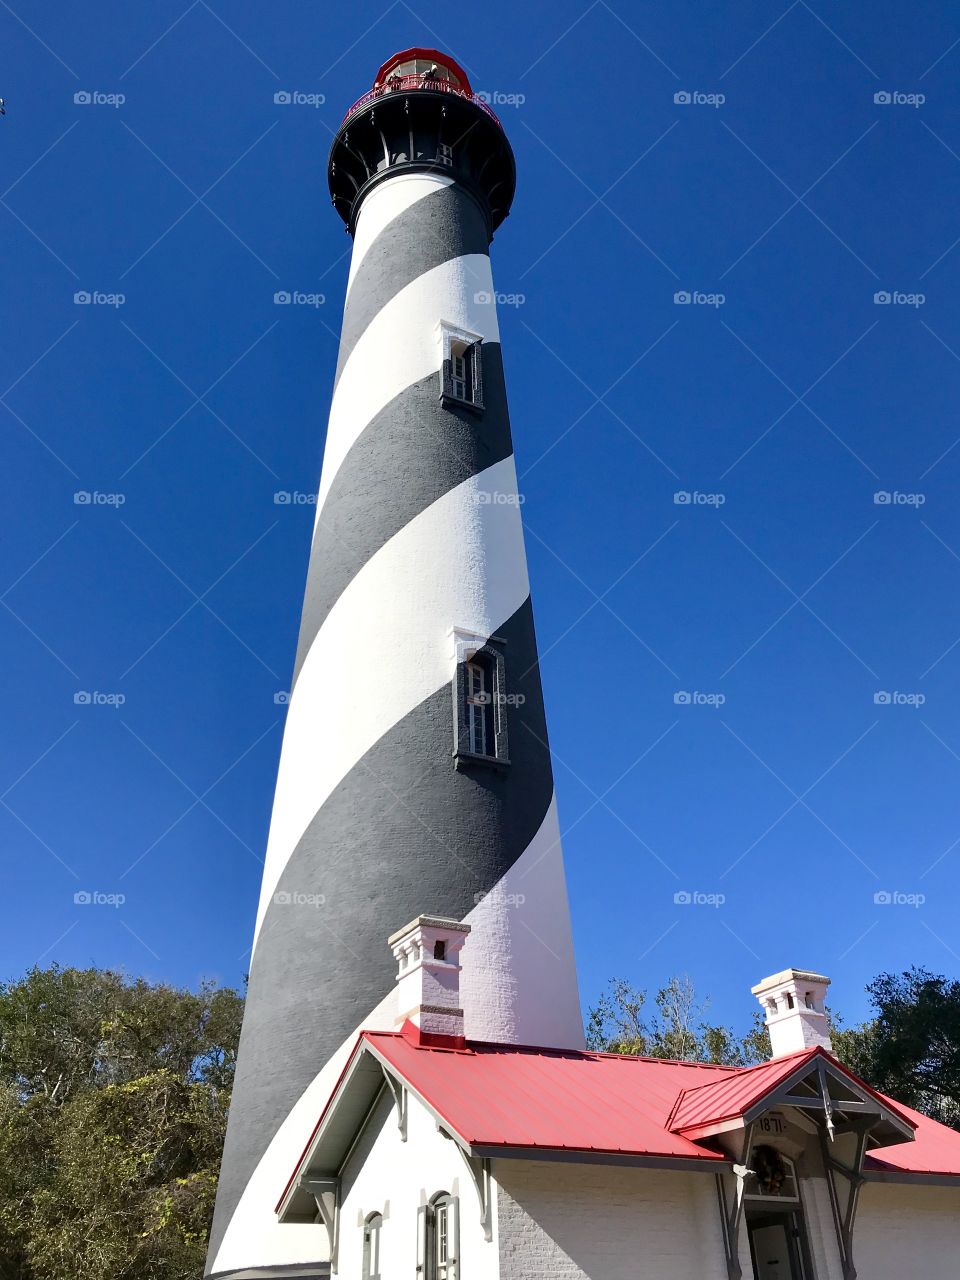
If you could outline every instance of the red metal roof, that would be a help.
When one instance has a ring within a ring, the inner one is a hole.
[[[723,1157],[669,1130],[666,1123],[679,1093],[689,1084],[712,1080],[730,1069],[623,1056],[470,1042],[461,1050],[421,1047],[399,1033],[364,1033],[363,1038],[464,1141],[475,1147],[537,1148],[679,1158],[715,1163]]]
[[[750,1067],[741,1069],[717,1082],[686,1090],[679,1098],[670,1122],[670,1127],[693,1138],[700,1136],[698,1131],[740,1117],[798,1071],[819,1057],[823,1058],[835,1072],[845,1077],[859,1090],[879,1100],[887,1111],[910,1127],[915,1127],[906,1109],[873,1089],[853,1074],[834,1056],[821,1047],[801,1051]]]
[[[908,1173],[960,1178],[960,1133],[937,1122],[901,1104],[896,1104],[903,1115],[916,1125],[915,1140],[868,1153],[865,1168],[892,1173]]]
[[[805,1050],[755,1066],[727,1072],[720,1078],[685,1090],[679,1097],[669,1121],[670,1129],[681,1132],[696,1129],[741,1116],[743,1112],[774,1089],[813,1056],[814,1050]]]
[[[822,1049],[808,1050],[745,1069],[628,1056],[469,1042],[461,1049],[422,1046],[400,1033],[364,1032],[360,1039],[392,1067],[460,1138],[474,1148],[535,1148],[717,1162],[726,1158],[677,1131],[735,1118],[768,1094],[808,1060],[822,1054],[847,1077],[879,1099],[890,1111],[916,1127],[915,1141],[881,1148],[867,1157],[867,1167],[878,1171],[960,1177],[960,1134],[872,1090]]]

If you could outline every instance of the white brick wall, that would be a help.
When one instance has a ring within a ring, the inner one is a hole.
[[[867,1183],[863,1188],[855,1231],[854,1260],[862,1280],[956,1280],[960,1273],[960,1188],[889,1183]]]
[[[340,1223],[338,1280],[361,1280],[363,1221],[374,1210],[384,1215],[381,1237],[381,1273],[384,1280],[416,1280],[417,1208],[442,1189],[460,1198],[461,1273],[464,1280],[497,1280],[497,1247],[483,1238],[479,1197],[471,1176],[454,1142],[438,1133],[435,1120],[414,1097],[409,1100],[407,1142],[402,1142],[390,1094],[385,1093],[342,1173],[343,1200]]]
[[[497,1160],[494,1171],[499,1184],[498,1237],[501,1276],[506,1280],[690,1280],[727,1280],[713,1174],[518,1160]],[[749,1256],[745,1256],[745,1276],[750,1274]]]

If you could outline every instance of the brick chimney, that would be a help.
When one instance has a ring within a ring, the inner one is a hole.
[[[763,1007],[770,1036],[773,1058],[820,1046],[828,1050],[832,1048],[824,1002],[826,991],[830,984],[830,978],[809,971],[791,968],[766,978],[751,989]]]
[[[464,1016],[461,1004],[459,955],[471,927],[453,919],[423,914],[389,937],[388,942],[398,963],[396,1028],[401,1028],[423,1043],[463,1046],[464,1041]]]

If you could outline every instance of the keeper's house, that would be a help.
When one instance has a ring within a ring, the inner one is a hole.
[[[330,1248],[330,1272],[354,1280],[518,1280],[544,1276],[562,1280],[738,1280],[955,1280],[960,1274],[960,1135],[874,1091],[831,1055],[823,1000],[829,979],[806,971],[787,969],[753,988],[767,1014],[774,1057],[760,1066],[735,1068],[477,1041],[465,1036],[458,959],[469,925],[422,916],[389,940],[399,961],[397,1031],[361,1031],[344,1071],[276,1207],[280,1223],[313,1223]]]

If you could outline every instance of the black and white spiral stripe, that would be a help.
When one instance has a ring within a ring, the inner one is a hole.
[[[357,227],[293,684],[278,775],[239,1060],[210,1250],[213,1275],[292,1274],[316,1261],[317,1231],[278,1223],[272,1211],[360,1026],[393,1027],[393,962],[384,941],[390,932],[424,910],[472,921],[473,930],[464,953],[464,1003],[471,1033],[483,1038],[576,1046],[582,1034],[519,505],[494,496],[517,493],[485,219],[470,195],[447,178],[412,173],[378,185],[365,200]],[[452,759],[453,627],[504,639],[512,694],[509,769],[456,771]],[[482,335],[484,414],[443,408],[439,396],[439,322]]]

